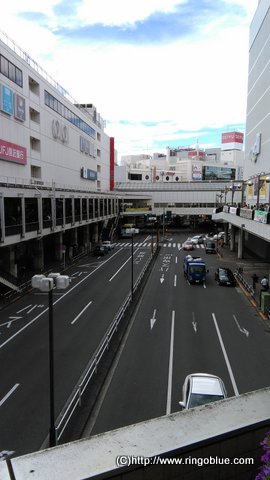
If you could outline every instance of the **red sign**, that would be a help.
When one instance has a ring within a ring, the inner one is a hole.
[[[0,139],[0,159],[9,161],[25,165],[27,162],[26,148]]]
[[[239,143],[243,144],[244,138],[244,134],[240,132],[225,132],[227,133],[222,133],[222,144],[225,143]]]

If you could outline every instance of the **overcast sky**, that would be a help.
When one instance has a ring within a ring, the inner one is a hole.
[[[35,60],[80,103],[93,103],[107,123],[106,133],[114,137],[119,161],[122,155],[159,152],[163,152],[167,146],[194,146],[198,138],[200,147],[219,146],[221,142],[221,132],[235,130],[244,131],[246,111],[249,27],[257,6],[258,0],[49,0],[7,0],[1,11],[1,29]]]

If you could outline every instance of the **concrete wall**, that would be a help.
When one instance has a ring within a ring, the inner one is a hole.
[[[34,479],[43,480],[76,480],[99,479],[132,480],[164,480],[168,479],[195,480],[214,479],[253,480],[258,472],[262,450],[260,443],[270,427],[269,413],[270,395],[270,387],[193,409],[184,411],[133,425],[68,444],[13,459],[12,463],[16,480]],[[5,462],[0,462],[0,480],[10,480]],[[163,459],[175,458],[183,464],[173,465],[162,465]],[[210,464],[210,458],[215,460]],[[226,460],[229,465],[223,465]]]

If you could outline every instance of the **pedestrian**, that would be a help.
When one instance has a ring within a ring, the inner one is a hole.
[[[259,278],[257,274],[255,273],[251,276],[253,283],[253,288],[255,291],[256,287],[256,283],[258,282]]]
[[[268,291],[269,289],[269,282],[267,277],[266,275],[262,278],[261,283],[262,288],[264,291]]]

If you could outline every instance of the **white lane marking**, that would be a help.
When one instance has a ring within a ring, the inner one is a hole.
[[[171,406],[172,388],[172,384],[173,364],[173,359],[174,339],[174,330],[175,316],[175,312],[173,309],[172,313],[171,330],[170,346],[169,365],[168,377],[167,398],[166,413],[168,416],[171,412]]]
[[[34,305],[31,309],[27,311],[27,314],[31,313],[37,306],[38,305]]]
[[[170,244],[169,242],[168,247],[171,247],[171,243]]]
[[[239,393],[234,376],[232,370],[226,351],[222,338],[217,322],[216,318],[214,313],[212,313],[212,316],[215,326],[219,340],[223,354],[227,367],[232,384],[234,391],[235,395],[237,396],[240,394]]]
[[[235,315],[233,315],[234,320],[240,332],[245,334],[247,338],[249,335],[249,330],[248,332],[245,328],[241,327]]]
[[[150,326],[151,330],[152,330],[155,323],[157,319],[156,318],[156,309],[154,309],[153,315],[151,319],[150,320]]]
[[[164,281],[164,275],[163,273],[160,279],[160,280],[161,285]]]
[[[29,308],[33,305],[31,304],[18,311],[15,313],[20,313]]]
[[[175,257],[175,262],[177,265],[178,261],[178,257]]]
[[[181,244],[179,243],[177,245],[179,251],[181,248]]]
[[[177,276],[175,273],[174,278],[174,287],[178,286],[177,285]]]
[[[120,248],[116,253],[112,255],[106,260],[100,264],[92,271],[75,285],[71,288],[65,293],[58,295],[62,295],[52,304],[54,305],[56,304],[68,295],[76,288],[82,283],[84,282],[91,276],[100,268],[109,261],[116,255],[120,252],[122,252]],[[30,321],[14,334],[0,345],[0,349],[1,349],[8,343],[12,340],[34,322],[43,315],[50,309],[48,307]],[[49,295],[46,293],[40,292],[40,294],[45,295]],[[56,295],[55,292],[54,295]]]
[[[15,384],[8,393],[4,396],[0,402],[0,408],[4,403],[11,395],[19,386],[21,384]]]
[[[84,312],[92,303],[92,301],[90,301],[84,308],[71,323],[72,324],[74,324],[77,320]]]

